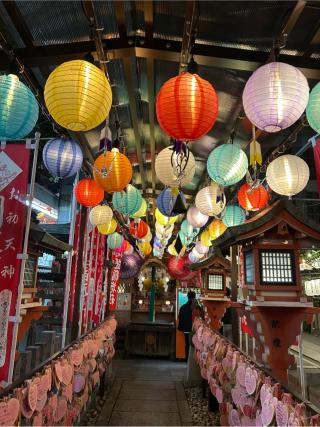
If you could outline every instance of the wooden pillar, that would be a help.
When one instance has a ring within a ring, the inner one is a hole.
[[[75,294],[74,297],[73,319],[71,327],[71,341],[75,341],[78,337],[79,329],[79,323],[80,317],[83,313],[80,313],[81,293],[81,288],[83,269],[83,259],[84,241],[85,239],[80,237],[79,242],[78,254],[78,258],[76,268],[77,269],[76,274]],[[84,236],[87,220],[87,208],[81,205],[80,216],[80,231],[79,229],[80,236]]]
[[[150,294],[149,313],[149,321],[154,322],[155,320],[155,301],[156,281],[156,266],[153,265],[152,268],[152,284]]]
[[[231,256],[231,301],[236,302],[238,294],[237,284],[238,278],[238,266],[237,259],[238,249],[237,245],[233,245],[230,250]],[[232,324],[232,340],[234,344],[239,345],[239,318],[236,309],[232,308],[232,314],[231,318]]]

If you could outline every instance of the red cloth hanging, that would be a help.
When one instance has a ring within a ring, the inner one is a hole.
[[[317,181],[317,186],[319,195],[320,197],[320,138],[316,139],[314,138],[312,142],[314,156],[315,166]]]

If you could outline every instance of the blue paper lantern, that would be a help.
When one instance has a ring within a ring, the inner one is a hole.
[[[199,234],[200,228],[194,228],[187,220],[183,220],[181,224],[181,230],[185,236],[192,238],[193,238]]]
[[[20,82],[18,77],[12,74],[0,76],[0,140],[5,140],[22,139],[30,133],[37,123],[39,113],[39,109],[37,101],[31,90],[27,86]]]
[[[54,138],[47,142],[43,150],[43,161],[46,168],[52,175],[61,178],[66,178],[72,176],[78,172],[81,167],[83,160],[83,155],[80,146],[74,141],[70,139],[64,138]]]
[[[114,208],[124,215],[128,216],[134,214],[141,207],[142,201],[142,197],[139,190],[133,186],[134,185],[129,184],[124,191],[114,193],[112,199],[113,204]]]
[[[246,174],[248,167],[248,160],[246,154],[238,147],[232,144],[222,144],[211,152],[207,161],[207,170],[211,179],[222,186],[230,186],[240,181]]]
[[[171,188],[167,188],[167,189],[162,190],[157,199],[157,206],[160,212],[164,215],[168,217],[176,216],[176,213],[172,211],[174,207],[178,196],[178,194],[174,195]],[[185,198],[184,194],[181,192],[179,193],[184,203],[185,203]]]
[[[244,209],[236,205],[228,205],[224,211],[222,220],[224,224],[228,227],[238,226],[243,224],[245,221],[246,215]]]
[[[113,250],[118,248],[122,245],[123,241],[123,236],[120,234],[116,232],[111,234],[110,234],[107,239],[107,242],[108,248]]]

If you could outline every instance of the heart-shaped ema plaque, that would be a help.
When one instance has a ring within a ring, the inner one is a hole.
[[[14,426],[19,414],[20,406],[18,399],[14,398],[10,398],[12,399],[1,401],[0,404],[0,426]]]

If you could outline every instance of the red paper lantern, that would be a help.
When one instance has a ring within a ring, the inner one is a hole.
[[[104,192],[102,188],[98,186],[98,184],[92,179],[83,179],[79,181],[75,189],[75,195],[78,203],[87,207],[97,206],[104,198]]]
[[[187,72],[170,79],[162,86],[158,94],[156,102],[156,110],[158,122],[161,127],[168,135],[177,140],[186,141],[197,139],[204,135],[211,129],[215,122],[218,114],[218,97],[212,85],[207,81],[196,75]]]
[[[240,188],[238,194],[238,200],[241,207],[247,211],[251,211],[258,210],[262,208],[267,204],[268,200],[268,193],[264,186],[260,185],[252,190],[251,185],[245,182]]]
[[[131,235],[139,239],[142,239],[149,231],[149,226],[142,220],[138,220],[140,221],[132,221],[130,224],[130,231]]]
[[[168,271],[171,277],[175,279],[182,280],[187,280],[191,279],[197,275],[197,271],[191,271],[189,268],[190,263],[188,259],[188,255],[179,258],[172,256],[168,259],[167,264]]]

